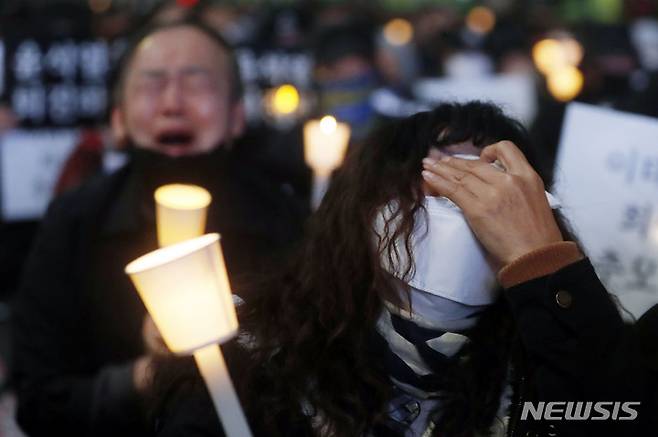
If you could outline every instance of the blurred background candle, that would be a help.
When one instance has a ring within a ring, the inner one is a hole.
[[[556,38],[546,38],[536,43],[532,50],[532,57],[538,71],[546,76],[546,85],[549,92],[557,101],[567,102],[577,97],[580,93],[584,85],[584,76],[578,67],[584,56],[583,46],[575,39],[567,34],[558,34]]]
[[[135,260],[126,266],[125,271],[130,277],[169,349],[174,353],[184,355],[193,354],[210,394],[227,436],[232,437],[250,437],[251,433],[229,376],[221,350],[217,344],[227,341],[237,334],[238,324],[218,234],[208,234],[153,251]]]
[[[155,191],[157,232],[159,245],[162,247],[202,235],[205,231],[207,209],[212,199],[208,191],[201,187],[193,185],[171,184],[160,187]]]
[[[331,172],[341,165],[349,142],[350,134],[350,129],[347,124],[339,122],[332,116],[326,116],[319,120],[309,120],[304,126],[304,149],[305,161],[313,171],[314,175],[312,205],[314,209],[318,206],[326,190]]]

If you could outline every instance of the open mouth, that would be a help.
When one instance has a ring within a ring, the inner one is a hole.
[[[156,140],[165,151],[172,154],[177,155],[185,152],[185,150],[191,147],[194,140],[192,133],[184,131],[173,131],[171,132],[164,132],[157,136]]]
[[[193,139],[193,135],[188,132],[167,132],[159,135],[157,138],[158,143],[164,146],[170,146],[183,147],[187,146],[191,144]]]

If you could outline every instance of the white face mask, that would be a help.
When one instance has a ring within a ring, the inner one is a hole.
[[[454,301],[469,305],[482,305],[493,303],[497,297],[493,291],[495,287],[495,273],[485,258],[483,250],[470,229],[460,209],[446,198],[426,196],[424,203],[428,215],[419,214],[410,238],[410,247],[415,269],[406,281],[413,288]],[[402,280],[405,267],[409,264],[403,241],[394,241],[400,258],[397,266],[392,265],[387,256],[382,256],[383,267],[390,273]],[[384,220],[390,217],[396,204],[388,204],[375,222],[375,231],[381,236],[384,225]]]
[[[487,305],[497,301],[496,274],[486,258],[484,250],[472,232],[460,208],[445,197],[426,196],[423,202],[428,214],[418,214],[414,229],[410,237],[410,247],[415,269],[406,281],[413,288],[460,303],[473,306]],[[387,271],[402,280],[404,270],[409,263],[404,246],[404,241],[394,241],[400,257],[398,265],[392,265],[385,252],[382,257],[382,265]],[[375,222],[374,229],[378,236],[383,235],[385,221],[392,216],[397,207],[396,202],[391,202],[382,209]],[[554,208],[558,206],[556,200],[546,192],[550,205]],[[391,223],[392,228],[397,224]]]

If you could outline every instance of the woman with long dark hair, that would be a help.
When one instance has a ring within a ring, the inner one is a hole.
[[[532,155],[525,129],[493,105],[476,102],[465,104],[446,104],[382,128],[367,142],[350,151],[308,227],[306,240],[287,272],[262,283],[255,298],[238,307],[242,334],[224,350],[255,435],[388,436],[443,436],[524,435],[556,432],[552,422],[521,420],[523,402],[578,393],[577,379],[591,358],[584,357],[574,369],[557,359],[567,346],[576,349],[587,343],[587,352],[600,359],[605,346],[585,342],[592,317],[607,320],[603,334],[613,338],[622,319],[577,246],[552,210],[541,179],[531,167]],[[222,432],[198,376],[186,376],[183,369],[193,369],[189,362],[179,365],[170,362],[161,365],[156,375],[158,425],[162,436],[203,435]],[[555,291],[549,284],[560,283],[560,276],[585,278],[591,312],[575,321],[548,322],[554,312],[565,311],[573,304],[570,290]]]

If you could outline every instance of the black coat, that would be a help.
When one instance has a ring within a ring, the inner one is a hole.
[[[658,331],[649,332],[643,324],[628,325],[623,322],[616,305],[597,277],[589,260],[585,259],[565,267],[554,274],[535,279],[511,288],[506,293],[528,361],[528,390],[520,390],[519,396],[528,400],[550,402],[583,401],[641,402],[638,419],[631,421],[608,420],[598,421],[519,421],[518,411],[512,415],[519,428],[513,436],[549,435],[553,432],[560,436],[652,436],[651,429],[655,431],[654,412],[657,406],[652,400],[658,389],[658,377],[652,371],[642,344],[642,336],[652,336],[654,342],[658,341]]]
[[[655,413],[658,376],[651,367],[658,366],[658,356],[654,354],[651,366],[643,344],[658,344],[658,306],[634,327],[624,324],[615,305],[597,278],[589,261],[583,260],[566,267],[553,274],[529,281],[505,291],[525,352],[525,361],[515,384],[508,435],[516,437],[567,436],[647,436],[656,434]],[[185,396],[172,396],[170,401],[166,403],[157,421],[158,437],[195,437],[223,435],[221,426],[204,390],[186,391]],[[539,402],[592,401],[642,401],[638,419],[634,421],[550,421],[521,420],[522,406],[525,401]],[[309,428],[303,424],[287,424],[284,419],[280,428],[286,436],[312,435]],[[233,377],[238,379],[242,376],[239,360],[231,361],[233,344],[226,352]],[[255,435],[260,435],[261,417],[249,417]],[[381,437],[395,434],[385,429],[372,433]],[[656,354],[658,347],[654,346],[652,353]],[[555,298],[559,291],[560,299]]]
[[[25,269],[24,278],[15,303],[13,326],[13,380],[18,397],[17,421],[29,435],[110,436],[149,435],[151,427],[143,419],[143,403],[133,387],[132,376],[133,360],[144,353],[141,332],[145,309],[123,269],[129,261],[157,247],[154,212],[143,200],[151,196],[140,192],[140,179],[129,165],[113,175],[99,177],[54,201],[49,208]],[[306,209],[251,163],[233,156],[224,170],[219,174],[207,225],[207,231],[222,233],[221,242],[233,290],[238,293],[251,274],[262,269],[271,259],[277,258],[301,236]]]

